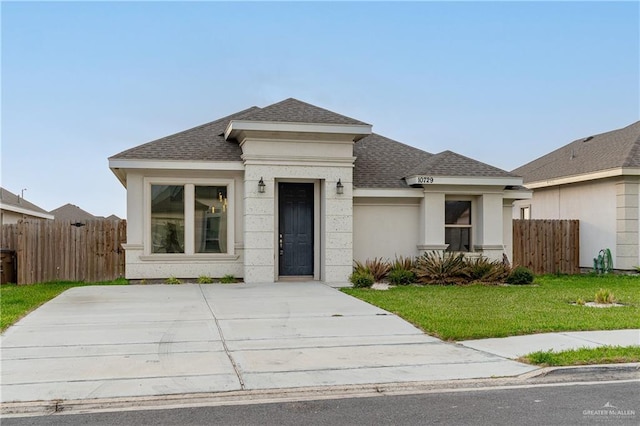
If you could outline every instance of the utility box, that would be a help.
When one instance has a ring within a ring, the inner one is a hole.
[[[16,283],[16,254],[14,250],[4,249],[0,249],[0,284],[12,283]]]

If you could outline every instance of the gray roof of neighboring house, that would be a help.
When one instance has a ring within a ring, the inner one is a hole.
[[[523,177],[525,183],[534,182],[595,172],[622,167],[640,167],[640,120],[623,128],[588,137],[584,137],[574,141],[554,151],[513,170],[513,172]]]
[[[447,150],[437,154],[433,155],[407,172],[407,176],[418,175],[453,176],[501,177],[513,177],[517,175],[481,162]]]
[[[0,187],[0,200],[4,205],[17,207],[29,210],[40,213],[49,214],[47,211],[19,196],[5,189]]]
[[[235,141],[226,141],[223,134],[231,120],[290,122],[366,125],[366,123],[290,98],[263,108],[253,107],[206,124],[129,149],[113,156],[109,159],[189,160],[187,161],[241,161],[242,150]],[[373,133],[354,143],[354,154],[357,158],[354,167],[354,186],[362,188],[408,188],[404,178],[414,174],[428,173],[450,176],[515,176],[508,172],[448,151],[435,155]],[[435,160],[429,163],[432,158],[440,159],[441,166]]]
[[[79,222],[91,220],[102,219],[101,217],[97,217],[75,205],[68,203],[53,210],[49,213],[54,215],[56,221],[64,221]]]

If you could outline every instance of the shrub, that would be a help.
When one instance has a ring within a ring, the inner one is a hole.
[[[367,259],[364,264],[365,265],[355,260],[354,272],[366,272],[370,273],[373,277],[375,282],[380,282],[384,280],[387,276],[391,268],[389,261],[377,257],[372,260]]]
[[[214,282],[212,281],[214,280],[210,277],[206,275],[202,275],[198,277],[197,282],[197,283],[202,284],[206,284]]]
[[[220,279],[220,282],[224,284],[228,284],[235,283],[236,281],[235,275],[227,274]]]
[[[350,275],[349,279],[355,288],[368,288],[372,286],[374,282],[374,276],[369,272],[360,270],[356,270]]]
[[[391,270],[405,270],[412,271],[415,266],[415,258],[411,257],[397,256],[391,265]]]
[[[466,266],[463,253],[443,252],[433,252],[427,252],[417,259],[414,271],[418,282],[422,284],[455,284],[464,282],[466,277]]]
[[[393,269],[389,272],[388,277],[389,282],[394,285],[407,285],[412,284],[415,280],[415,275],[412,270],[402,269]]]
[[[518,285],[531,284],[534,279],[534,274],[526,267],[519,266],[514,268],[511,272],[506,279],[506,283]]]
[[[479,257],[466,260],[466,272],[470,280],[475,281],[489,283],[504,282],[509,275],[511,269],[503,262],[492,260],[485,257]]]
[[[595,297],[595,302],[601,304],[612,304],[616,302],[614,295],[610,290],[604,289],[600,289],[596,292]]]
[[[175,276],[171,276],[165,280],[166,284],[181,284],[181,281],[177,278]]]

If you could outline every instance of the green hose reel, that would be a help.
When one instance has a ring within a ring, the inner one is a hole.
[[[609,273],[613,271],[613,262],[611,253],[610,249],[601,249],[597,257],[593,259],[594,261],[594,272],[600,274],[604,274]]]

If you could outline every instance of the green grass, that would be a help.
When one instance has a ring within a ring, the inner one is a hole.
[[[640,362],[640,346],[629,346],[625,347],[619,346],[604,346],[596,348],[583,348],[558,352],[552,351],[541,351],[532,353],[520,358],[519,361],[542,366],[561,366],[584,365],[603,364]]]
[[[460,340],[509,336],[548,332],[637,328],[640,323],[640,276],[614,276],[577,275],[573,276],[538,276],[533,285],[521,286],[486,286],[482,285],[452,286],[397,287],[384,292],[367,289],[343,289],[344,292],[394,313],[417,326],[427,333],[445,340]],[[593,301],[596,293],[601,287],[611,290],[623,307],[603,308],[594,308],[572,304],[580,298],[588,302]]]
[[[128,284],[128,281],[124,279],[113,280],[115,281],[90,283],[78,282],[54,282],[25,285],[5,284],[0,287],[0,331],[3,331],[24,316],[46,302],[52,299],[64,291],[73,287],[93,285],[121,285]]]

